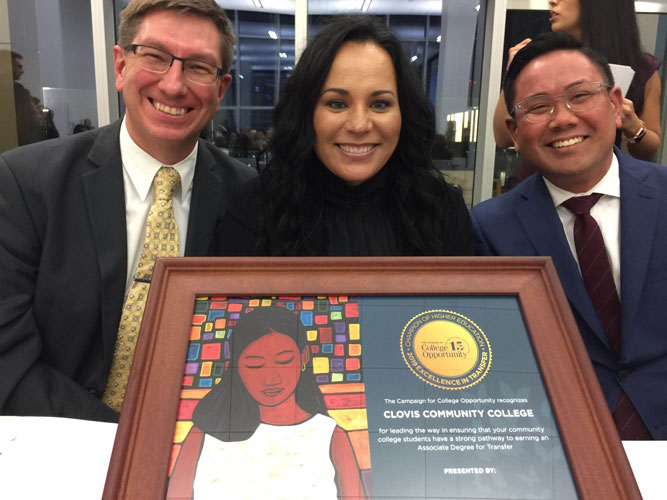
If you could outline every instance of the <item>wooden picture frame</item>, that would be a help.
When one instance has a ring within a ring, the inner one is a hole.
[[[567,301],[550,258],[464,258],[425,257],[405,258],[183,258],[160,259],[157,263],[112,455],[103,499],[164,498],[173,436],[195,297],[205,295],[246,296],[321,296],[338,295],[361,296],[516,296],[561,436],[564,450],[580,499],[641,499],[640,494]]]

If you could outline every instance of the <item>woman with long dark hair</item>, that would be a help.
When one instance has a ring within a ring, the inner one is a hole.
[[[468,213],[459,190],[447,184],[431,161],[430,152],[435,135],[433,111],[395,33],[371,16],[337,17],[310,41],[287,84],[274,113],[274,133],[269,147],[270,161],[257,180],[245,188],[218,227],[218,251],[223,255],[362,255],[473,255],[474,245]]]
[[[300,498],[306,499],[365,498],[355,457],[348,435],[327,413],[321,392],[315,381],[310,353],[306,344],[306,330],[295,313],[278,306],[266,306],[250,310],[239,318],[231,333],[231,360],[220,381],[199,403],[193,413],[194,426],[185,440],[170,479],[167,498],[192,498],[198,500],[212,498]]]
[[[572,34],[584,44],[604,56],[609,63],[629,66],[634,70],[635,74],[623,104],[622,117],[622,128],[617,139],[617,145],[621,144],[621,134],[626,140],[628,152],[638,159],[653,160],[661,143],[660,110],[660,99],[661,91],[660,80],[657,70],[660,63],[655,57],[643,51],[641,47],[633,0],[549,0],[551,26],[553,31],[562,31]],[[494,117],[494,133],[498,147],[507,147],[513,145],[504,124],[507,112],[501,95]],[[526,39],[510,49],[509,65],[515,53],[528,43],[531,39]]]

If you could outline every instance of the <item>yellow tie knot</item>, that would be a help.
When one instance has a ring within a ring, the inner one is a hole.
[[[176,169],[172,167],[163,166],[159,169],[154,178],[153,182],[155,193],[155,200],[171,200],[174,190],[177,188],[181,181],[180,175]]]

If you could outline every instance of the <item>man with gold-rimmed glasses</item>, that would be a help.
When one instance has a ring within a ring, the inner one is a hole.
[[[122,92],[127,111],[123,119],[109,126],[67,138],[13,150],[0,156],[0,378],[0,413],[20,415],[45,415],[114,421],[122,404],[156,256],[211,255],[215,221],[237,186],[253,176],[253,171],[226,156],[211,144],[198,140],[199,133],[212,119],[231,81],[230,70],[234,40],[229,19],[214,0],[132,0],[121,14],[118,43],[113,50],[117,91]]]
[[[508,193],[473,207],[472,217],[480,255],[552,256],[613,418],[622,439],[667,439],[667,306],[667,168],[634,159],[614,146],[616,130],[620,126],[623,97],[604,58],[565,33],[551,33],[539,36],[518,52],[508,69],[503,86],[509,116],[505,122],[517,150],[539,171]]]

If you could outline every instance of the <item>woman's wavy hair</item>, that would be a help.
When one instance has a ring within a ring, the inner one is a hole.
[[[643,74],[651,70],[641,46],[639,31],[636,18],[634,0],[580,0],[580,24],[582,43],[604,56],[611,63],[630,66],[638,73]],[[644,98],[644,86],[639,79],[635,77],[626,96],[633,102],[638,115],[643,110]]]
[[[326,251],[326,241],[323,248],[315,248],[310,232],[322,215],[322,194],[317,182],[317,169],[325,168],[314,153],[315,134],[313,120],[315,107],[337,52],[347,42],[369,42],[381,46],[391,57],[395,72],[402,123],[397,147],[385,168],[390,168],[390,193],[394,201],[396,228],[403,241],[407,242],[409,253],[421,255],[437,254],[440,250],[436,235],[441,234],[442,226],[440,204],[447,201],[449,195],[445,182],[431,162],[430,154],[435,134],[434,114],[417,75],[407,59],[396,34],[372,15],[336,16],[309,42],[285,87],[273,116],[274,134],[269,147],[271,158],[269,164],[260,174],[257,197],[261,238],[257,245],[263,248],[271,237],[271,252],[275,255],[317,255]]]
[[[247,440],[253,435],[260,423],[259,405],[247,390],[238,372],[239,359],[244,350],[254,341],[273,332],[278,332],[288,336],[294,340],[300,352],[306,347],[306,332],[297,314],[282,307],[273,305],[253,309],[242,315],[238,320],[231,333],[231,355],[230,364],[223,374],[222,379],[198,404],[193,413],[194,425],[204,432],[226,442]],[[327,414],[323,397],[314,377],[311,357],[301,374],[295,391],[296,401],[300,408],[313,415],[317,413]]]

